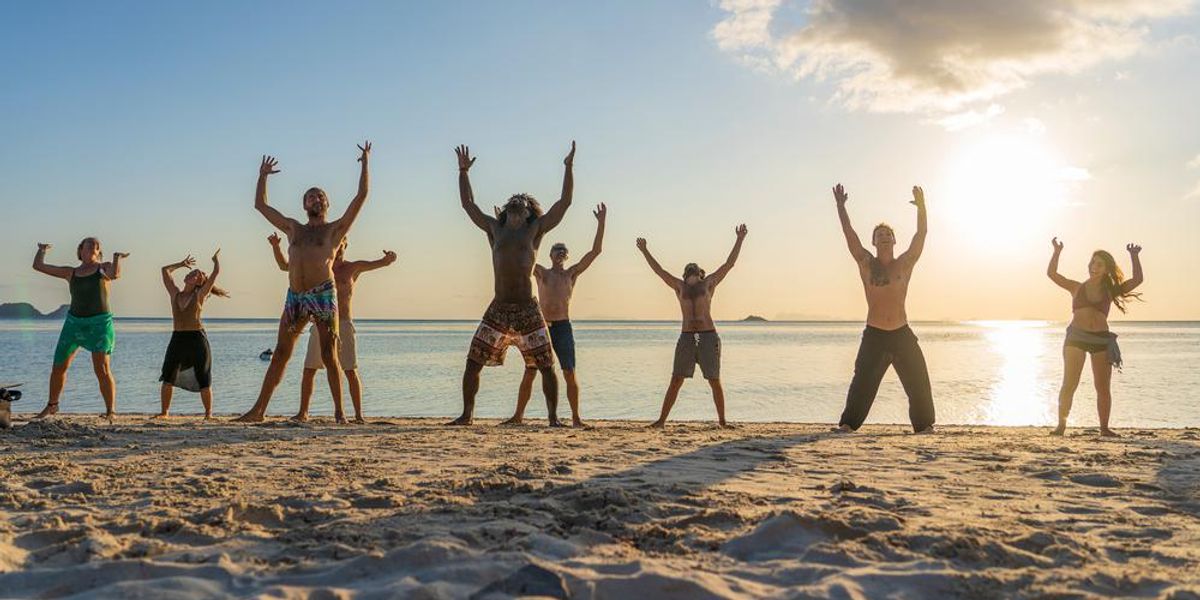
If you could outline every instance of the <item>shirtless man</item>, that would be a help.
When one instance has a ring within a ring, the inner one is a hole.
[[[544,216],[537,201],[526,193],[511,196],[496,217],[488,216],[476,205],[467,172],[475,160],[465,145],[455,148],[458,160],[460,200],[471,221],[486,233],[492,252],[494,283],[494,296],[472,340],[462,381],[463,414],[448,425],[468,425],[472,423],[475,400],[483,367],[502,365],[509,346],[515,344],[521,352],[527,368],[535,368],[541,372],[550,426],[563,426],[557,419],[557,381],[553,368],[553,357],[547,328],[530,280],[536,259],[537,250],[544,235],[560,223],[571,203],[573,191],[573,161],[576,145],[572,142],[571,150],[564,160],[565,170],[561,197]]]
[[[298,337],[310,321],[314,323],[321,342],[322,355],[335,408],[335,418],[340,423],[345,423],[340,382],[341,369],[336,351],[338,340],[337,300],[335,290],[333,267],[334,258],[341,243],[356,219],[368,195],[370,141],[359,146],[361,168],[358,191],[341,218],[331,222],[326,220],[329,203],[326,193],[318,187],[309,188],[303,196],[303,205],[308,218],[305,224],[288,217],[267,204],[267,177],[279,172],[277,159],[265,155],[261,162],[254,207],[273,225],[287,236],[289,241],[289,285],[278,330],[277,342],[256,403],[248,412],[234,420],[238,422],[263,422],[270,398],[282,378]]]
[[[917,338],[908,325],[905,307],[905,300],[913,269],[923,250],[927,231],[927,218],[923,188],[912,187],[913,203],[917,208],[917,230],[908,249],[898,257],[894,257],[895,235],[891,227],[886,224],[877,225],[872,232],[872,243],[876,250],[875,256],[863,247],[857,234],[853,229],[845,205],[848,195],[839,183],[833,190],[842,229],[850,252],[857,264],[868,306],[866,325],[855,363],[855,371],[847,396],[846,406],[835,431],[850,432],[857,430],[864,422],[877,393],[882,378],[890,365],[894,367],[908,398],[910,420],[915,433],[930,433],[934,431],[935,412],[926,363]]]
[[[743,223],[735,229],[736,241],[725,263],[710,276],[694,262],[685,266],[682,279],[675,277],[662,268],[650,253],[645,238],[637,238],[637,246],[653,271],[677,294],[682,314],[682,330],[676,345],[672,375],[664,400],[659,419],[649,426],[653,428],[663,428],[684,380],[694,376],[695,366],[699,362],[704,377],[710,384],[720,427],[730,427],[725,418],[724,395],[720,379],[720,341],[711,314],[711,301],[716,288],[734,266],[748,230]]]
[[[560,242],[553,245],[550,250],[551,268],[535,265],[534,275],[537,282],[543,316],[549,324],[549,333],[554,353],[559,360],[567,388],[567,394],[572,414],[573,427],[588,427],[580,418],[579,403],[579,390],[575,372],[575,344],[569,314],[569,305],[576,279],[591,265],[601,252],[606,218],[606,207],[602,202],[593,213],[598,222],[595,236],[591,250],[584,255],[579,262],[568,268],[563,268],[569,254],[566,245]],[[535,368],[527,368],[520,386],[517,406],[514,416],[504,424],[522,424],[524,411],[531,396],[533,381],[537,373]]]
[[[338,309],[338,360],[347,380],[355,413],[354,423],[363,424],[361,380],[358,376],[355,331],[352,315],[352,299],[357,279],[362,273],[391,265],[396,261],[396,253],[384,249],[382,258],[371,261],[347,261],[344,257],[348,242],[344,237],[334,258],[333,270]],[[319,334],[313,330],[310,334],[305,358],[301,389],[301,397],[299,413],[291,419],[297,422],[306,422],[317,370],[325,368]],[[273,232],[268,239],[271,245],[276,262],[281,270],[289,271],[289,263],[280,247],[281,238]]]

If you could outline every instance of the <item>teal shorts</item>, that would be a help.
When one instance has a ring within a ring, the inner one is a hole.
[[[87,317],[76,317],[68,313],[59,337],[54,354],[54,365],[61,365],[66,361],[80,348],[96,353],[100,352],[111,354],[115,344],[115,334],[112,313],[103,313]]]

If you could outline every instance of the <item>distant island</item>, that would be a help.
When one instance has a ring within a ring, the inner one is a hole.
[[[63,318],[69,309],[69,305],[63,305],[49,314],[44,314],[39,311],[30,303],[21,303],[0,303],[0,319],[59,319]]]
[[[755,315],[750,315],[741,320],[743,322],[768,322],[768,319],[761,316]]]

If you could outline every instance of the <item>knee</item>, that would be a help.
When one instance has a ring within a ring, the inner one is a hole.
[[[109,377],[111,369],[107,363],[97,362],[93,364],[94,371],[97,376],[104,377]]]
[[[536,370],[538,370],[544,378],[556,380],[556,375],[553,367],[540,367]]]

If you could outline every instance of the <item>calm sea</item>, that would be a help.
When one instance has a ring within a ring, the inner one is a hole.
[[[1045,425],[1055,421],[1063,323],[1006,321],[914,324],[929,363],[939,422],[948,424]],[[721,323],[724,380],[729,418],[736,421],[836,422],[842,408],[862,327],[856,323]],[[359,361],[368,416],[456,416],[461,409],[460,376],[475,321],[357,321]],[[1126,362],[1124,371],[1114,375],[1114,426],[1200,427],[1200,322],[1131,322],[1115,324]],[[576,333],[583,408],[585,418],[655,419],[669,376],[677,322],[576,322]],[[274,345],[275,320],[211,320],[206,323],[214,355],[215,410],[225,414],[244,411],[253,404],[267,363],[258,359],[261,351]],[[158,373],[172,324],[166,319],[117,319],[117,345],[112,362],[118,383],[118,412],[150,412],[158,409]],[[15,407],[24,412],[42,408],[59,321],[0,321],[0,381],[26,381],[25,398]],[[499,418],[511,414],[522,369],[519,353],[512,348],[505,366],[485,369],[476,415]],[[66,412],[95,412],[103,409],[87,354],[80,354],[71,368],[62,403]],[[907,423],[907,403],[894,372],[888,372],[867,423]],[[708,388],[700,378],[686,383],[671,417],[675,419],[712,419],[714,412]],[[296,411],[304,338],[271,404],[271,414],[291,414]],[[1071,423],[1089,426],[1097,424],[1091,371],[1086,366]],[[333,414],[326,383],[318,375],[313,414]],[[191,414],[199,410],[199,396],[177,389],[173,411]],[[536,387],[529,416],[545,417],[540,388]],[[563,393],[559,415],[570,415]]]

